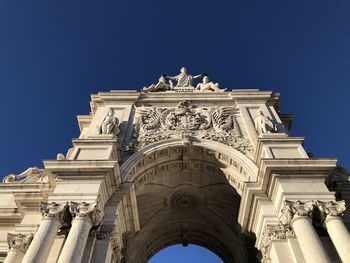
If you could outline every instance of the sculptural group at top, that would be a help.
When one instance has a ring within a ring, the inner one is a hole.
[[[218,83],[214,83],[210,81],[207,74],[201,74],[193,76],[189,74],[186,68],[182,67],[179,74],[175,76],[170,76],[163,74],[159,77],[158,83],[150,85],[149,87],[145,87],[141,90],[144,92],[151,92],[168,91],[172,90],[177,91],[190,91],[197,92],[195,91],[204,92],[222,92],[227,89],[220,89]],[[193,80],[200,78],[203,80],[194,87]],[[177,82],[175,86],[172,81],[174,80]]]

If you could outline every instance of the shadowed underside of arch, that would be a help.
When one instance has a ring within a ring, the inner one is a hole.
[[[147,262],[155,253],[168,246],[181,243],[186,244],[190,243],[202,246],[214,252],[225,262],[246,262],[246,254],[244,242],[239,230],[237,220],[240,203],[240,197],[244,182],[256,180],[256,167],[253,162],[241,153],[222,144],[206,141],[189,144],[178,141],[167,141],[169,142],[151,146],[141,150],[129,159],[122,167],[122,174],[124,182],[132,182],[134,186],[140,229],[130,241],[127,250],[127,262]]]

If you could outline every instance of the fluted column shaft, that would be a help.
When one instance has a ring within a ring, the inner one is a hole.
[[[297,216],[292,220],[291,225],[294,231],[299,243],[302,252],[304,256],[305,262],[316,263],[326,263],[330,262],[329,258],[325,251],[321,242],[311,222],[311,219],[307,216]]]
[[[57,263],[68,263],[66,262],[75,263],[79,263],[81,262],[89,234],[90,229],[95,225],[98,225],[101,221],[100,211],[96,209],[96,204],[88,204],[84,202],[80,203],[80,204],[72,202],[70,205],[70,211],[73,217],[72,225],[60,256]]]
[[[30,245],[23,259],[22,263],[45,263],[47,259],[56,236],[59,229],[62,225],[63,221],[63,211],[68,206],[64,205],[57,204],[53,201],[51,204],[41,203],[41,211],[44,217],[40,225],[38,230],[35,235],[33,240]]]

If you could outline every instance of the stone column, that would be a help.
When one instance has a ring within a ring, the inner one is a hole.
[[[35,235],[33,240],[30,245],[23,259],[22,263],[45,263],[47,259],[49,254],[55,238],[59,229],[63,224],[66,220],[66,213],[68,209],[67,204],[61,205],[54,202],[49,204],[47,203],[41,203],[40,209],[43,215],[43,219]]]
[[[57,263],[80,263],[82,258],[85,247],[89,234],[90,229],[94,226],[96,226],[100,223],[102,218],[100,210],[96,209],[96,204],[88,204],[84,202],[80,203],[71,202],[70,207],[70,211],[73,217],[72,225],[60,256]]]
[[[320,212],[321,218],[321,222],[327,230],[330,237],[339,255],[343,262],[347,262],[350,258],[350,235],[348,231],[343,222],[342,217],[346,209],[345,201],[340,201],[336,202],[332,201],[326,203],[318,201],[317,204]]]
[[[7,242],[9,246],[9,251],[5,260],[4,263],[18,263],[22,262],[23,257],[29,246],[33,238],[33,234],[23,235],[25,234],[16,234],[8,233],[7,236]]]
[[[293,202],[285,201],[285,207],[282,211],[282,217],[280,218],[282,223],[288,225],[289,223],[294,231],[300,246],[303,255],[306,262],[313,263],[326,263],[330,262],[329,258],[326,252],[323,247],[321,242],[312,224],[310,216],[313,211],[315,206],[313,202],[306,202],[304,203],[300,201]]]

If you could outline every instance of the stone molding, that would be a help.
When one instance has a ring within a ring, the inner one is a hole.
[[[90,220],[93,226],[96,226],[100,224],[102,220],[102,216],[101,211],[97,208],[97,204],[95,203],[89,204],[83,201],[84,202],[78,203],[74,202],[70,202],[69,206],[69,210],[73,218],[81,218],[88,217]]]
[[[33,239],[33,234],[23,234],[17,233],[19,234],[8,233],[7,236],[7,242],[10,250],[11,249],[17,249],[24,253],[26,252],[29,246]]]
[[[268,224],[266,225],[262,234],[262,239],[260,245],[260,249],[262,254],[262,258],[261,262],[269,262],[270,259],[269,254],[270,247],[273,241],[276,240],[284,240],[288,237],[292,237],[295,236],[294,232],[290,226],[279,223],[280,224],[274,225]]]

